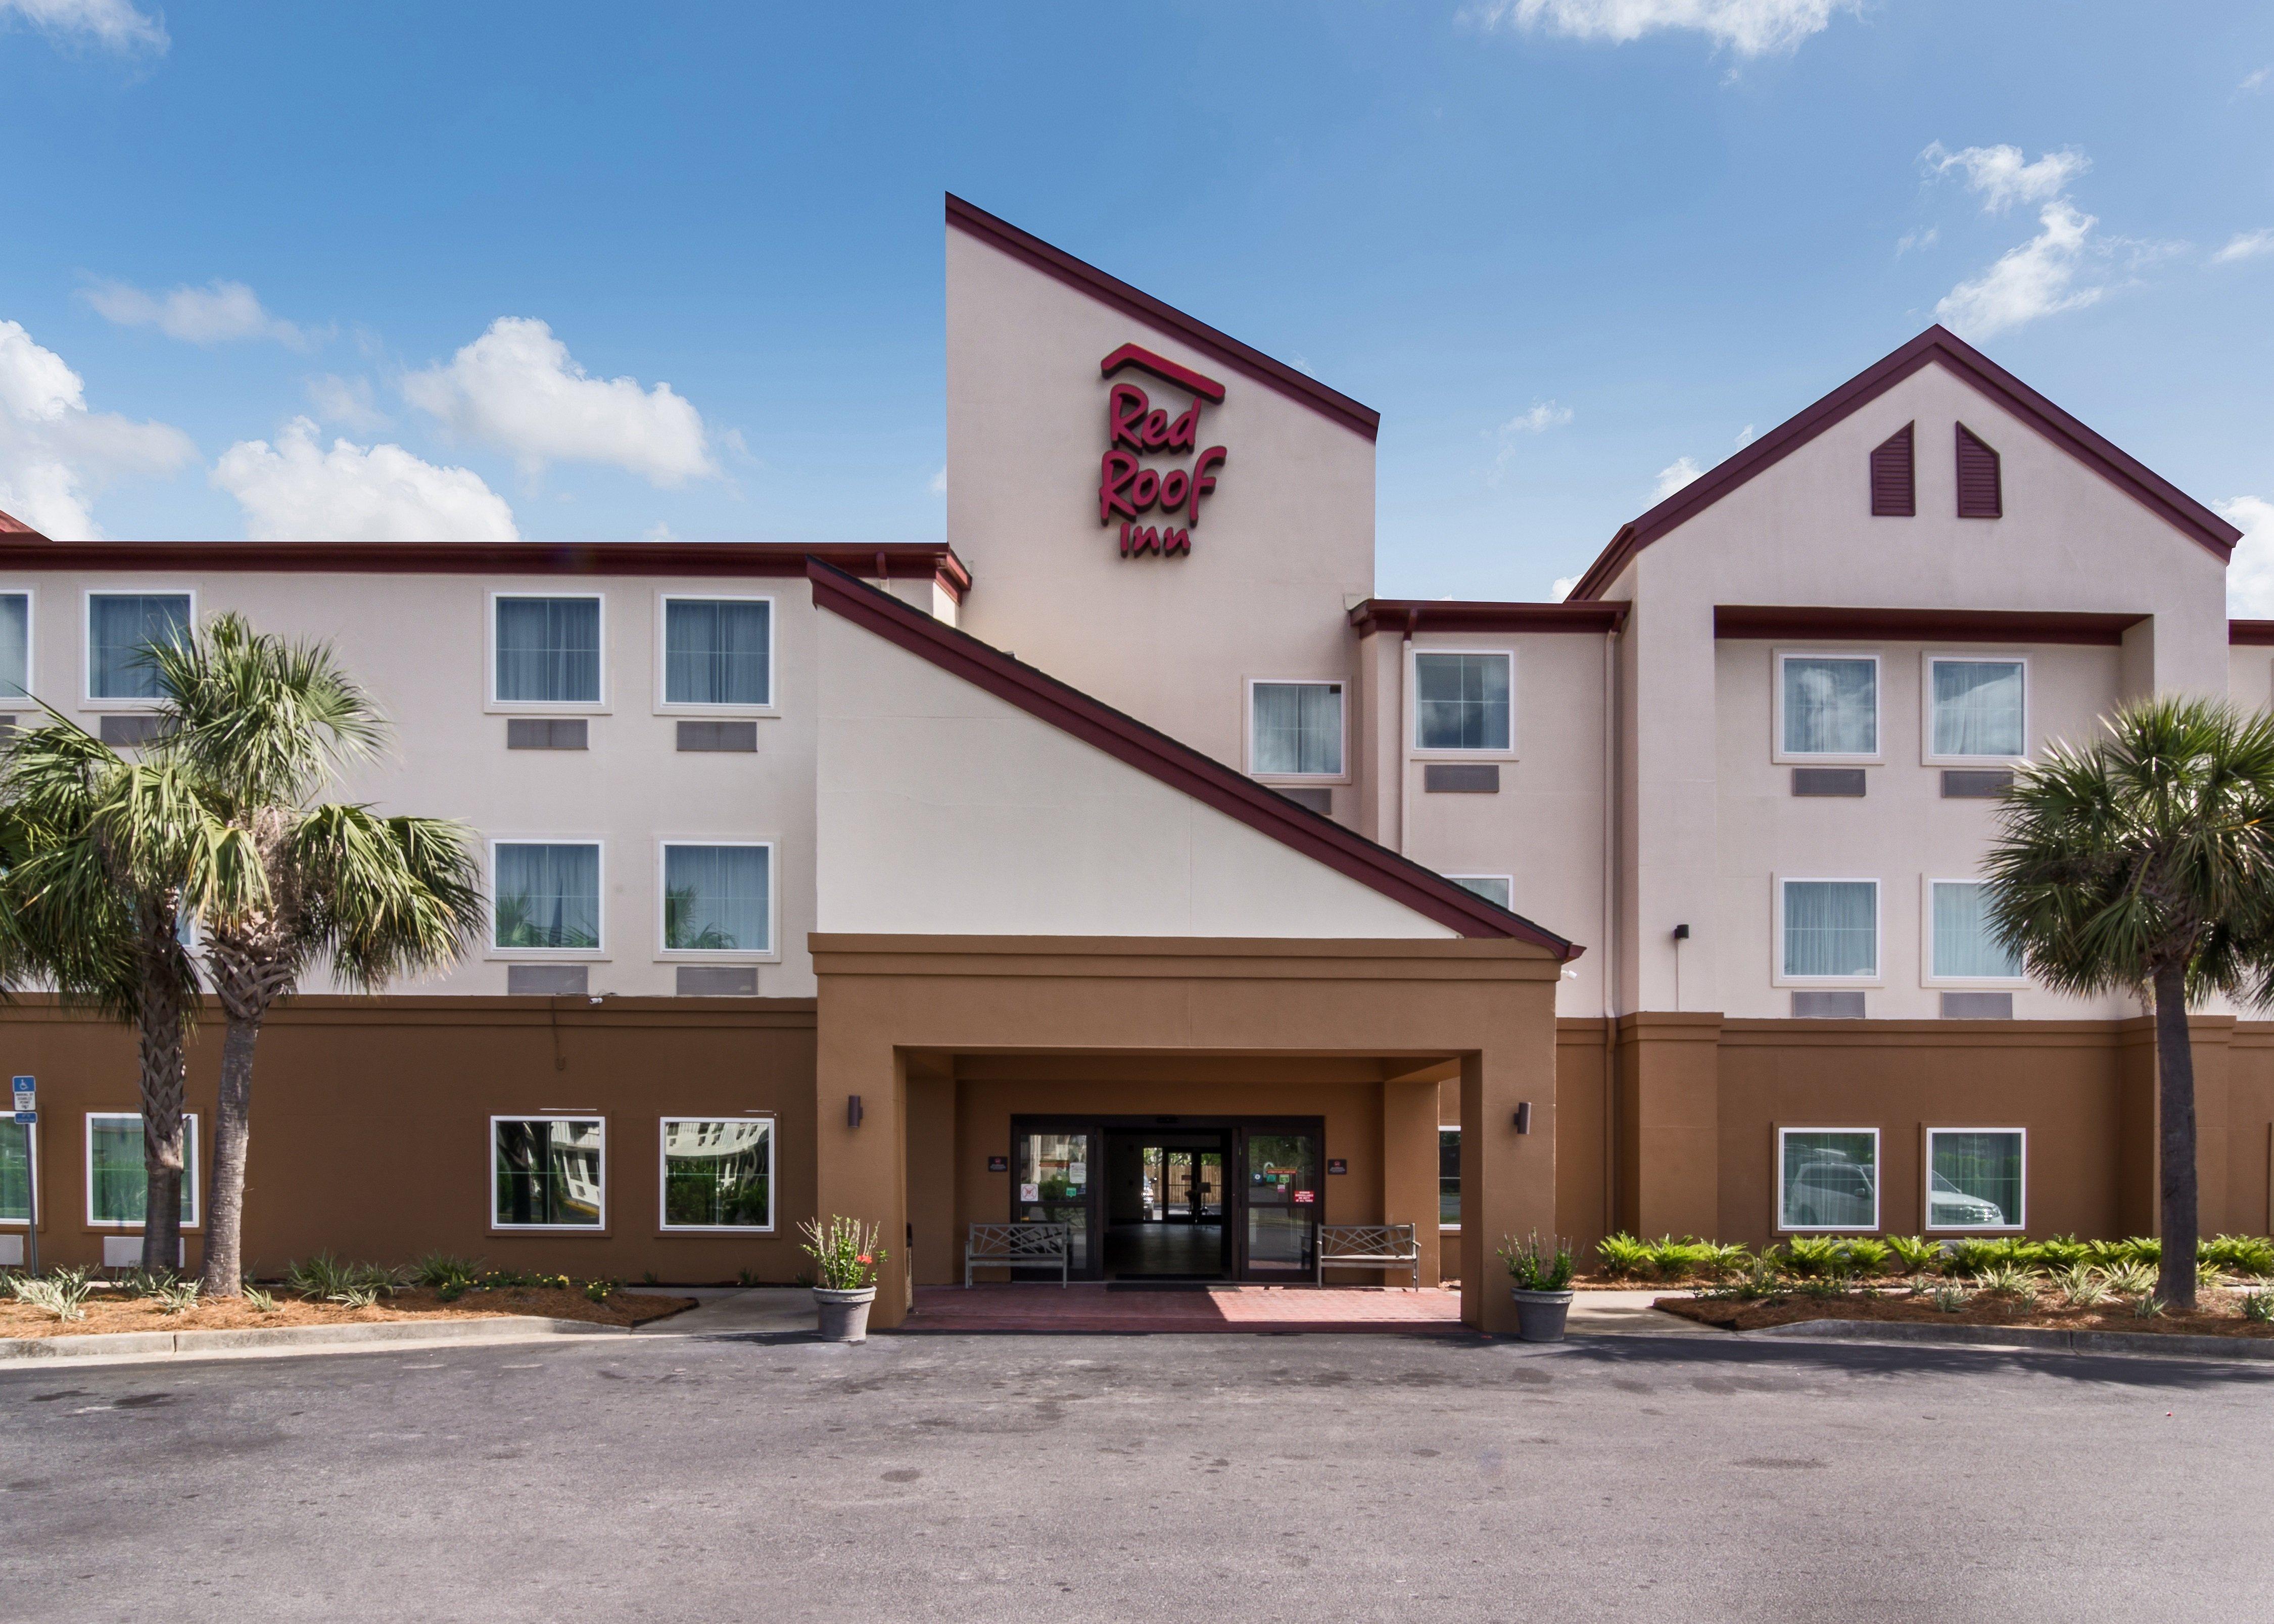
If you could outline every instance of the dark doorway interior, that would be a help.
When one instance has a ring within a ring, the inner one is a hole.
[[[1223,1132],[1156,1130],[1108,1132],[1104,1136],[1106,1164],[1103,1274],[1109,1278],[1197,1282],[1229,1278],[1232,1272],[1230,1237],[1225,1221],[1226,1180],[1231,1149],[1230,1134]]]

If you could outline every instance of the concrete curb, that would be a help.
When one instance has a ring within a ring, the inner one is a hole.
[[[2038,1327],[1965,1325],[1940,1326],[1852,1320],[1817,1320],[1734,1334],[1742,1337],[1910,1343],[1986,1347],[2133,1357],[2274,1362],[2274,1339],[2097,1331],[2071,1331]]]
[[[572,1320],[501,1315],[479,1318],[431,1320],[409,1320],[364,1324],[169,1332],[138,1332],[0,1339],[0,1364],[102,1357],[164,1357],[268,1350],[282,1351],[314,1347],[465,1341],[502,1342],[592,1335],[629,1335],[631,1327]]]

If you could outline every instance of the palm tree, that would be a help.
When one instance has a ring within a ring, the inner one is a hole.
[[[225,1019],[203,1275],[205,1296],[235,1296],[241,1290],[243,1204],[253,1064],[261,1026],[276,1000],[296,990],[311,967],[328,961],[334,981],[373,991],[400,977],[426,973],[455,963],[480,929],[482,908],[477,869],[463,825],[433,818],[382,816],[360,804],[311,804],[343,766],[374,755],[387,739],[387,726],[369,696],[338,665],[328,646],[259,634],[240,616],[222,613],[176,643],[153,650],[161,714],[170,732],[164,749],[227,830],[214,860],[196,864],[187,892],[202,935],[204,966]]]
[[[2194,1079],[2187,1002],[2220,996],[2252,1006],[2274,1002],[2274,717],[2242,713],[2223,701],[2166,696],[2123,707],[2105,721],[2105,735],[2084,746],[2055,746],[2041,763],[2020,771],[2000,808],[2001,831],[1985,862],[1993,930],[2044,985],[2083,996],[2132,990],[2151,1000],[2156,1022],[2160,1133],[2160,1299],[2180,1309],[2194,1306],[2199,1218]]]

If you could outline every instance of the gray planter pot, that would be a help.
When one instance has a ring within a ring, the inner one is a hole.
[[[1567,1312],[1575,1295],[1571,1290],[1537,1291],[1512,1289],[1511,1293],[1517,1312],[1519,1339],[1528,1342],[1551,1342],[1564,1340]]]
[[[866,1342],[869,1313],[877,1291],[874,1284],[854,1290],[838,1290],[817,1287],[812,1289],[819,1316],[819,1334],[823,1341],[855,1343]]]

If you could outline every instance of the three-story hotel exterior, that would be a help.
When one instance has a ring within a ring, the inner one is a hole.
[[[2033,987],[1984,932],[1977,870],[2008,773],[2131,695],[2182,690],[2274,700],[2274,628],[2225,618],[2230,525],[1946,332],[1931,328],[1621,530],[1564,603],[1398,602],[1373,596],[1375,412],[953,198],[947,204],[946,545],[59,543],[0,519],[0,675],[127,748],[148,735],[144,642],[220,609],[333,644],[396,722],[400,747],[345,793],[476,829],[493,901],[486,943],[448,976],[372,998],[309,990],[273,1018],[261,1045],[247,1255],[455,1252],[583,1275],[791,1279],[800,1218],[838,1211],[882,1222],[893,1244],[877,1318],[896,1323],[914,1283],[960,1280],[966,1225],[1036,1218],[1073,1225],[1077,1278],[1161,1273],[1297,1283],[1313,1278],[1318,1223],[1415,1222],[1427,1279],[1458,1275],[1470,1322],[1503,1328],[1490,1252],[1506,1234],[1688,1231],[1749,1242],[1815,1230],[2114,1234],[2150,1229],[2156,1207],[2152,1029],[2131,999],[2082,1003]],[[131,1037],[28,995],[0,1012],[11,1071],[39,1076],[42,1126],[0,1145],[0,1254],[21,1245],[25,1180],[38,1177],[44,1258],[98,1262],[138,1230],[142,1185]],[[2206,1226],[2267,1229],[2274,1130],[2274,1025],[2196,1017]],[[210,1115],[219,1044],[208,1026],[192,1061],[192,1154]]]

